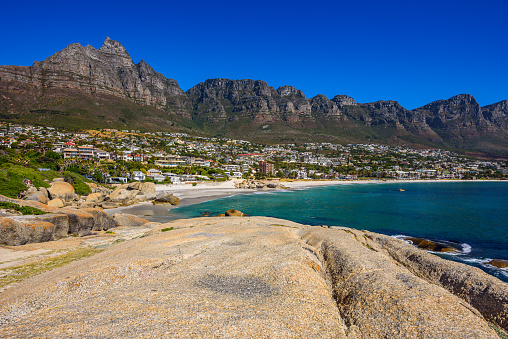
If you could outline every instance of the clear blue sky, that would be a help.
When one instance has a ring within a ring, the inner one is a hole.
[[[36,60],[41,60],[75,42],[100,48],[106,36],[123,44],[137,64],[143,58],[157,71],[178,81],[183,91],[209,78],[259,79],[276,88],[283,85],[291,85],[303,91],[308,98],[322,93],[330,98],[337,94],[348,94],[360,102],[395,99],[410,110],[435,100],[448,98],[459,93],[471,93],[482,106],[508,99],[508,0],[458,1],[411,0],[395,1],[386,0],[352,1],[200,1],[96,1],[80,2],[66,1],[9,1],[2,4],[0,48],[0,65],[30,65]]]

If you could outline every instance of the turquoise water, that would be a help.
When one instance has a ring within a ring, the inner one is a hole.
[[[314,225],[343,226],[373,231],[393,236],[412,236],[453,243],[463,251],[460,255],[439,254],[448,259],[464,262],[479,267],[503,280],[508,282],[508,270],[497,269],[485,263],[491,259],[508,259],[508,182],[433,182],[431,183],[383,183],[349,184],[310,188],[301,190],[287,190],[238,195],[174,209],[170,213],[177,218],[187,218],[201,216],[205,214],[216,215],[231,209],[239,210],[249,215],[278,217],[305,224]],[[401,187],[406,191],[398,191]]]

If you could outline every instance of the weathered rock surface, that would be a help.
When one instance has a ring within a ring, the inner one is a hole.
[[[152,202],[155,204],[167,204],[176,205],[180,204],[180,199],[172,194],[166,191],[161,191],[159,192],[158,192],[154,201]]]
[[[106,197],[107,196],[101,193],[90,193],[86,198],[86,202],[99,203],[103,202]]]
[[[135,227],[140,226],[144,226],[142,225],[146,224],[150,222],[147,220],[134,215],[123,213],[116,213],[112,216],[118,226]]]
[[[478,268],[443,259],[418,249],[406,243],[390,237],[366,231],[366,238],[371,239],[385,251],[392,258],[405,267],[411,272],[418,277],[443,288],[462,299],[477,310],[488,320],[508,331],[508,290],[507,285],[496,278],[487,274]]]
[[[51,186],[48,190],[49,195],[52,200],[57,198],[62,200],[65,201],[72,201],[74,198],[75,194],[75,190],[72,185],[66,182],[61,181],[51,182]]]
[[[50,241],[59,239],[67,236],[69,225],[67,216],[58,214],[47,214],[49,215],[27,216],[19,216],[0,218],[0,243],[3,244],[13,246],[17,246],[29,243]]]
[[[116,203],[112,202],[104,202],[99,205],[104,209],[108,209],[117,208],[120,206]]]
[[[35,195],[31,195],[27,197],[26,196],[26,200],[30,200],[39,202],[45,204],[49,203],[48,202],[48,198],[42,194],[33,194]]]
[[[203,337],[360,338],[499,338],[483,318],[484,312],[474,308],[463,298],[461,290],[450,290],[423,276],[419,268],[398,261],[397,252],[424,253],[415,260],[438,267],[438,272],[457,271],[458,263],[447,266],[443,260],[396,239],[393,244],[373,233],[341,228],[328,229],[305,226],[279,219],[256,217],[232,219],[205,218],[182,220],[156,226],[153,235],[116,245],[99,254],[28,280],[0,294],[0,332],[7,337],[17,337],[21,332],[36,337],[84,337]],[[506,284],[470,266],[465,271],[459,269],[456,278],[441,283],[461,285],[467,274],[490,285],[471,285],[486,298],[492,298],[505,309],[493,307],[489,320],[501,327],[506,307]],[[172,229],[164,232],[156,230]]]
[[[65,206],[65,204],[63,200],[58,198],[56,198],[47,202],[47,205],[50,207],[61,208]]]

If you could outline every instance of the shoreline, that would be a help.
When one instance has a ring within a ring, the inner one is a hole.
[[[235,188],[235,183],[244,181],[242,180],[232,180],[230,181],[215,183],[204,183],[193,186],[188,184],[180,185],[169,185],[155,184],[156,191],[168,191],[181,200],[180,204],[175,206],[167,204],[159,204],[155,205],[150,202],[143,202],[133,205],[104,210],[105,213],[112,216],[116,213],[123,213],[132,214],[154,222],[166,222],[179,219],[179,217],[173,216],[170,211],[174,208],[193,205],[236,195],[244,195],[253,194],[256,192],[264,192],[277,191],[277,189],[243,189]],[[398,180],[304,180],[280,181],[280,183],[292,190],[308,189],[317,187],[342,185],[389,184],[422,183],[446,183],[451,182],[455,183],[464,182],[508,182],[507,180],[458,180],[450,179],[408,180]]]

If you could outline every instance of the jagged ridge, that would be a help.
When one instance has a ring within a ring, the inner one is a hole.
[[[31,66],[0,66],[0,113],[3,118],[11,118],[18,113],[25,117],[25,121],[35,117],[30,112],[59,112],[63,109],[64,115],[84,105],[83,101],[99,105],[103,102],[121,100],[121,104],[116,103],[117,111],[101,121],[102,124],[137,124],[152,128],[167,129],[175,126],[170,120],[214,134],[233,136],[241,135],[246,138],[277,140],[289,135],[297,139],[333,139],[341,141],[355,141],[376,140],[392,142],[404,140],[420,143],[432,142],[444,146],[452,146],[468,149],[508,153],[507,131],[508,123],[508,105],[506,100],[482,108],[470,94],[461,94],[446,100],[439,100],[413,110],[407,110],[394,100],[362,104],[345,95],[338,95],[330,100],[324,94],[307,99],[303,92],[291,86],[285,86],[275,89],[262,80],[251,80],[209,79],[184,92],[175,80],[164,77],[143,60],[135,64],[127,51],[119,42],[107,38],[100,49],[75,43],[40,62],[36,62]],[[82,115],[98,115],[97,110],[86,108]],[[76,96],[87,97],[67,104],[61,102]],[[132,104],[153,108],[157,111],[135,108]],[[112,111],[116,108],[101,108]]]

